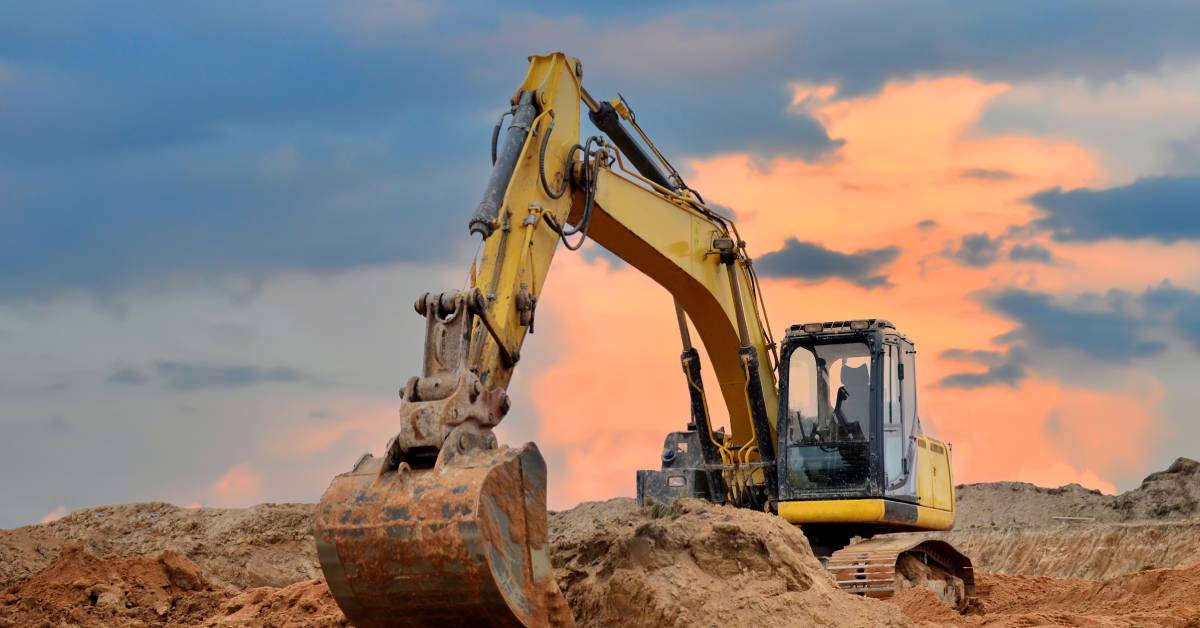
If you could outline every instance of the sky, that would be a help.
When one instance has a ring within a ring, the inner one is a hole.
[[[790,323],[860,317],[886,317],[917,342],[920,416],[927,432],[953,443],[956,482],[1019,480],[1052,486],[1075,482],[1110,493],[1130,488],[1177,457],[1200,454],[1200,65],[1200,4],[1172,2],[670,3],[542,4],[541,2],[8,3],[0,7],[0,484],[2,528],[37,522],[86,506],[153,499],[188,506],[242,506],[265,501],[316,501],[330,480],[367,451],[379,453],[397,428],[397,389],[420,368],[423,321],[411,311],[415,296],[462,285],[476,247],[466,223],[487,179],[490,128],[524,75],[527,55],[562,50],[583,60],[585,87],[601,98],[623,93],[647,130],[705,198],[734,214],[755,258],[776,336]],[[581,252],[559,251],[512,387],[513,409],[498,430],[507,444],[536,440],[549,463],[551,507],[633,493],[635,469],[656,467],[663,435],[687,423],[688,404],[671,299],[661,288],[589,243]]]

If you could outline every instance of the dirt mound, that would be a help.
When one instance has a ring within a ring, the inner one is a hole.
[[[263,587],[255,588],[234,597],[222,605],[218,613],[206,622],[204,626],[286,626],[298,628],[318,628],[349,625],[323,580],[316,579],[293,584],[283,588]]]
[[[972,559],[977,568],[994,573],[1035,575],[1070,578],[1105,579],[1150,569],[1183,567],[1200,563],[1200,519],[1154,522],[1120,523],[1064,523],[1054,526],[987,528],[972,528],[934,535],[949,542]]]
[[[1099,522],[1123,522],[1170,519],[1200,518],[1200,462],[1186,458],[1178,458],[1168,469],[1148,475],[1139,487],[1113,497],[1073,484],[1055,488],[1047,488],[1019,482],[1002,482],[960,485],[957,489],[959,511],[956,528],[1023,526],[1047,526],[1062,523],[1065,518],[1077,518]]]
[[[985,592],[977,609],[966,615],[957,615],[934,597],[919,590],[908,590],[895,598],[895,602],[908,617],[924,625],[953,626],[1014,626],[1055,625],[1086,626],[1150,626],[1179,627],[1200,625],[1200,606],[1195,592],[1200,585],[1200,566],[1186,569],[1170,569],[1152,570],[1106,580],[1061,579],[1033,576],[984,574],[980,579],[980,589]]]
[[[101,559],[90,553],[79,543],[66,544],[59,556],[48,566],[20,585],[12,587],[5,593],[0,611],[0,623],[13,626],[52,625],[106,626],[140,624],[198,624],[213,612],[228,593],[215,587],[204,577],[199,566],[177,553],[165,551],[154,557],[140,556],[115,559]]]
[[[22,581],[47,565],[67,543],[76,542],[98,556],[131,556],[173,550],[200,565],[215,584],[243,589],[259,586],[281,586],[318,577],[320,572],[310,531],[314,507],[310,504],[266,504],[244,509],[183,508],[163,503],[142,503],[109,506],[80,510],[51,523],[0,531],[0,588]]]
[[[889,601],[895,605],[908,617],[916,622],[931,623],[938,625],[951,625],[961,620],[962,616],[955,610],[946,604],[931,590],[923,587],[903,589]]]
[[[639,509],[631,498],[583,504],[569,511],[554,514],[550,519],[551,552],[558,580],[580,626],[674,626],[767,625],[785,619],[789,625],[830,626],[894,626],[910,624],[892,605],[841,593],[813,555],[802,532],[775,516],[685,499],[672,509]]]
[[[1200,462],[1186,458],[1178,458],[1167,470],[1148,475],[1139,487],[1117,496],[1111,508],[1121,513],[1124,521],[1148,519],[1187,518],[1200,516]]]

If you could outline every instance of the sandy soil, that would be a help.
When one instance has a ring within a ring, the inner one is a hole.
[[[1033,576],[985,574],[979,583],[987,592],[977,609],[962,616],[946,606],[926,589],[910,589],[905,591],[892,600],[909,618],[923,626],[989,626],[1006,627],[1051,625],[1068,626],[1141,626],[1188,627],[1200,626],[1200,565],[1187,568],[1153,570],[1106,580],[1062,579]]]
[[[921,626],[1200,626],[1200,522],[1194,500],[1200,493],[1200,464],[1182,459],[1122,496],[1105,496],[1076,488],[1046,489],[1011,483],[960,487],[963,530],[950,534],[980,565],[981,603],[968,614],[959,615],[922,590],[909,590],[884,603],[838,592],[811,552],[802,534],[776,517],[686,500],[674,509],[638,509],[630,498],[585,504],[550,516],[551,550],[557,578],[580,625],[687,626],[725,625]],[[88,509],[51,523],[0,532],[0,626],[340,626],[346,623],[320,578],[310,531],[312,504],[263,505],[247,509],[186,509],[152,502]],[[1093,520],[1056,521],[1053,516],[1089,517]]]
[[[734,617],[738,626],[766,626],[785,618],[789,626],[901,626],[910,625],[894,605],[841,593],[812,553],[802,532],[775,516],[687,499],[668,511],[638,508],[632,499],[622,498],[583,505],[552,517],[550,527],[552,555],[558,581],[580,626],[727,626]]]

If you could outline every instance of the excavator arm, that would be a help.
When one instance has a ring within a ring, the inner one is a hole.
[[[587,236],[667,289],[674,296],[683,345],[682,364],[707,460],[717,472],[720,496],[740,504],[774,494],[774,474],[762,469],[774,460],[776,392],[772,342],[763,315],[752,264],[731,220],[706,206],[644,135],[624,101],[598,102],[581,87],[582,64],[561,53],[531,57],[528,73],[512,97],[507,129],[493,133],[493,170],[468,229],[483,238],[465,289],[420,296],[415,309],[427,319],[423,371],[403,386],[399,431],[382,458],[364,456],[351,472],[336,477],[320,503],[316,527],[318,554],[331,590],[348,617],[358,626],[495,623],[517,625],[569,625],[572,617],[554,581],[546,550],[545,464],[534,443],[515,449],[498,445],[492,430],[510,409],[506,391],[527,334],[534,331],[542,288],[558,248],[577,248]],[[714,432],[686,319],[691,320],[707,352],[730,417],[730,433]],[[580,141],[581,102],[605,136]],[[637,143],[622,119],[643,138]]]

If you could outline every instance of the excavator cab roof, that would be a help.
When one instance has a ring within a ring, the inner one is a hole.
[[[891,330],[894,334],[896,328],[890,321],[880,318],[870,318],[868,319],[859,319],[803,323],[790,326],[786,331],[786,338],[808,338],[833,336],[847,334],[856,334],[871,331],[880,331]]]

